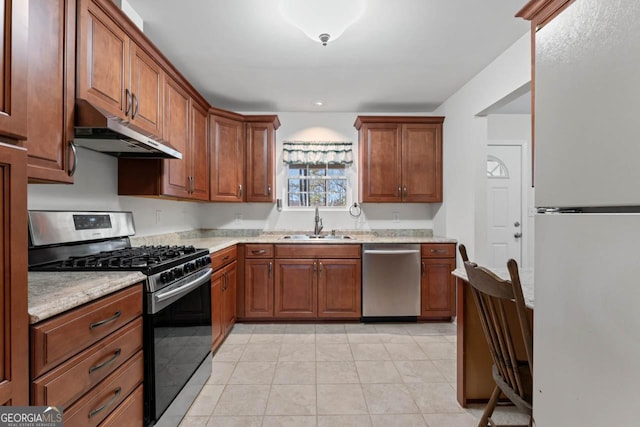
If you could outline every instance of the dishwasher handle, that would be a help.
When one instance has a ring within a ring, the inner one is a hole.
[[[388,255],[409,254],[420,253],[420,250],[398,249],[391,249],[387,250],[377,249],[369,249],[364,251],[365,254],[371,254]]]

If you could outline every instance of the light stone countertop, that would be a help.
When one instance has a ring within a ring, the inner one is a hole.
[[[454,243],[458,242],[454,239],[439,237],[382,237],[370,235],[352,235],[351,239],[330,240],[320,239],[299,240],[289,239],[283,239],[284,234],[280,235],[264,235],[252,237],[209,237],[185,239],[181,239],[176,244],[192,245],[197,248],[207,248],[212,253],[225,248],[238,244],[260,243],[267,244],[335,244],[339,245],[346,244],[391,243]]]
[[[95,271],[91,272],[28,272],[28,288],[29,292],[28,309],[31,324],[41,321],[144,280],[146,276],[139,272],[116,272]],[[423,236],[412,237],[408,236],[383,237],[370,234],[352,233],[352,239],[330,240],[319,239],[305,240],[290,240],[281,238],[287,234],[304,234],[300,232],[272,232],[250,236],[211,236],[196,231],[183,233],[172,233],[156,236],[131,237],[131,246],[152,245],[192,245],[197,248],[207,248],[211,253],[238,244],[256,243],[273,244],[338,244],[393,243],[456,243],[455,239],[439,237]]]
[[[534,309],[534,278],[533,269],[520,269],[519,272],[520,280],[522,287],[525,303],[528,308]],[[489,269],[501,278],[505,280],[510,280],[510,276],[508,270],[505,268],[500,268],[496,269]],[[453,275],[466,281],[468,281],[466,270],[462,267],[459,267],[452,272]]]
[[[139,272],[28,272],[28,310],[30,324],[33,324],[101,297],[145,280],[146,276]]]

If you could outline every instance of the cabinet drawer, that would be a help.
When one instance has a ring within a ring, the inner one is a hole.
[[[233,261],[237,258],[237,249],[235,245],[234,246],[224,249],[215,252],[211,254],[211,267],[214,271],[227,264]]]
[[[32,387],[32,405],[47,406],[62,406],[64,410],[76,400],[106,377],[142,348],[142,318],[140,317],[78,355],[34,381]]]
[[[140,351],[122,366],[63,413],[64,421],[64,427],[95,427],[110,414],[136,387],[142,383],[143,377],[143,361],[142,352]]]
[[[421,244],[421,256],[424,258],[447,258],[456,257],[456,244],[442,243],[433,243],[429,244]]]
[[[284,244],[275,246],[275,258],[297,258],[295,259],[307,258],[360,258],[361,249],[361,245],[345,245],[341,244],[331,245],[305,244]]]
[[[108,416],[100,426],[101,427],[139,427],[143,425],[144,418],[143,407],[143,386],[139,385],[133,393]]]
[[[83,350],[136,318],[142,315],[142,284],[138,284],[50,319],[33,326],[31,330],[31,372],[32,378],[37,377],[51,368]]]
[[[273,258],[274,253],[274,249],[272,244],[245,244],[245,258]]]

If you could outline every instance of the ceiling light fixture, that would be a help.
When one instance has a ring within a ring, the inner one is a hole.
[[[317,107],[321,107],[325,104],[321,101],[316,101],[312,104]]]
[[[339,38],[347,28],[357,21],[365,11],[365,0],[280,0],[280,11],[282,15],[289,23],[302,31],[311,39],[315,41],[319,40],[325,47],[329,41],[333,41]]]

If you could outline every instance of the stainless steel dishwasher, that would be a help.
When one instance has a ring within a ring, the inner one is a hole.
[[[374,320],[378,318],[414,318],[420,315],[421,290],[420,285],[420,244],[364,244],[363,249],[363,267],[362,310],[364,320]]]

